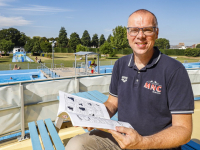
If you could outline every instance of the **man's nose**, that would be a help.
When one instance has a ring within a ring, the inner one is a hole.
[[[142,29],[140,29],[138,34],[137,37],[140,38],[144,38],[145,36]]]

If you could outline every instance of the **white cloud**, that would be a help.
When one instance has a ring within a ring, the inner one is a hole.
[[[11,1],[14,1],[12,0],[0,0],[0,6],[8,6],[8,4],[7,3]]]
[[[73,10],[65,9],[57,8],[53,7],[41,6],[37,5],[33,5],[29,7],[14,8],[13,9],[13,10],[22,11],[28,11],[43,12],[62,12],[71,11]]]
[[[24,26],[32,23],[31,22],[31,21],[26,20],[21,17],[8,17],[0,16],[0,27],[9,27],[13,26],[11,27],[16,26]]]

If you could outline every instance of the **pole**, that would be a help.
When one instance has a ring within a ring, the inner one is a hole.
[[[54,46],[52,46],[52,68],[54,71]]]
[[[21,119],[20,117],[21,126],[21,137],[18,138],[19,141],[21,141],[25,139],[25,131],[24,116],[24,103],[23,88],[23,84],[22,86],[20,82],[19,85],[19,93],[21,104],[21,111],[20,109],[21,113]]]
[[[100,74],[100,64],[99,57],[99,53],[98,55],[97,65],[98,67],[98,74]]]

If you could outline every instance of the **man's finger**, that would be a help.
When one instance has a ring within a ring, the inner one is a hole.
[[[117,133],[118,132],[127,134],[131,134],[129,133],[133,130],[131,128],[127,128],[122,126],[116,126]]]
[[[109,130],[109,131],[112,135],[117,141],[122,141],[124,139],[124,135],[118,132],[113,130]]]

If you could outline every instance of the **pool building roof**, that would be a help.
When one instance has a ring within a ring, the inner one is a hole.
[[[73,54],[78,55],[100,55],[98,53],[92,52],[87,52],[81,51]]]

